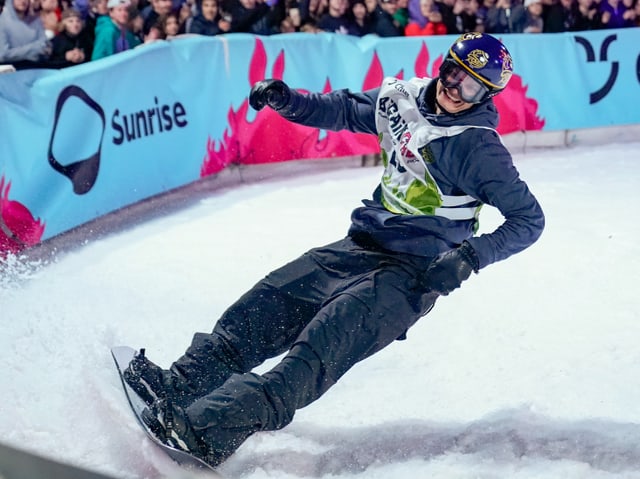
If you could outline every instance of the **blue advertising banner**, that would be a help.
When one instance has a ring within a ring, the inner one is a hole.
[[[249,164],[374,153],[378,148],[375,136],[321,131],[288,123],[268,109],[257,113],[247,106],[250,86],[263,78],[281,78],[300,91],[325,91],[341,88],[361,90],[377,87],[385,76],[435,76],[442,59],[455,37],[359,38],[339,35],[302,33],[260,37],[238,34],[215,37],[188,37],[147,45],[95,62],[58,71],[34,70],[0,75],[0,253],[15,252],[125,206],[216,173],[233,163]],[[494,100],[501,114],[500,132],[571,129],[640,123],[640,110],[629,105],[640,96],[640,29],[632,29],[541,35],[505,35],[502,39],[514,57],[515,74],[506,90]]]

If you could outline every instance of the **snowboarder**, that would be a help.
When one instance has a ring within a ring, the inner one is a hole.
[[[323,94],[302,94],[278,79],[262,80],[252,87],[249,99],[254,110],[269,107],[292,122],[330,130],[348,130],[379,135],[384,166],[382,178],[372,197],[354,210],[346,237],[328,245],[311,250],[262,279],[223,314],[210,334],[196,333],[186,353],[165,370],[151,362],[141,349],[125,372],[126,380],[149,404],[143,415],[150,428],[167,442],[217,465],[229,457],[252,433],[281,429],[292,421],[295,411],[318,399],[354,365],[405,335],[406,331],[432,308],[437,298],[453,291],[474,272],[527,248],[538,239],[545,225],[542,209],[518,173],[496,130],[499,115],[491,98],[504,90],[512,74],[512,59],[504,44],[488,34],[468,33],[458,38],[448,51],[437,78],[385,79],[379,88],[357,94],[345,89]],[[474,236],[481,204],[493,205],[504,215],[504,222],[491,233]],[[286,352],[282,360],[270,371],[258,375],[251,370],[266,360]]]

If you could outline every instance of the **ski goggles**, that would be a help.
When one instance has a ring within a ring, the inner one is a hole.
[[[452,61],[446,61],[441,65],[439,78],[445,88],[457,90],[461,99],[465,102],[475,104],[483,101],[490,96],[491,90],[479,80],[474,78],[459,65]]]

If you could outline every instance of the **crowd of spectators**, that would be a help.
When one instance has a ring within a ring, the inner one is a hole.
[[[563,32],[640,26],[640,0],[0,0],[0,65],[12,63],[17,69],[38,67],[61,68],[98,59],[160,39],[169,39],[186,34],[211,35],[238,32],[266,35],[294,32],[329,32],[358,36],[372,34],[380,37],[457,34],[476,31],[498,34]]]

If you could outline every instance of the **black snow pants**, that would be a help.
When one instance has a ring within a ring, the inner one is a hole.
[[[290,423],[296,411],[317,399],[354,365],[403,336],[407,329],[432,308],[437,296],[421,289],[418,281],[432,259],[386,252],[370,246],[362,246],[348,237],[327,246],[313,249],[290,263],[272,272],[245,294],[222,315],[211,334],[196,333],[185,355],[172,364],[172,371],[187,381],[195,399],[185,410],[194,431],[224,459],[230,455],[255,431],[280,429]],[[272,370],[260,375],[251,372],[258,364],[286,352],[285,356]]]

